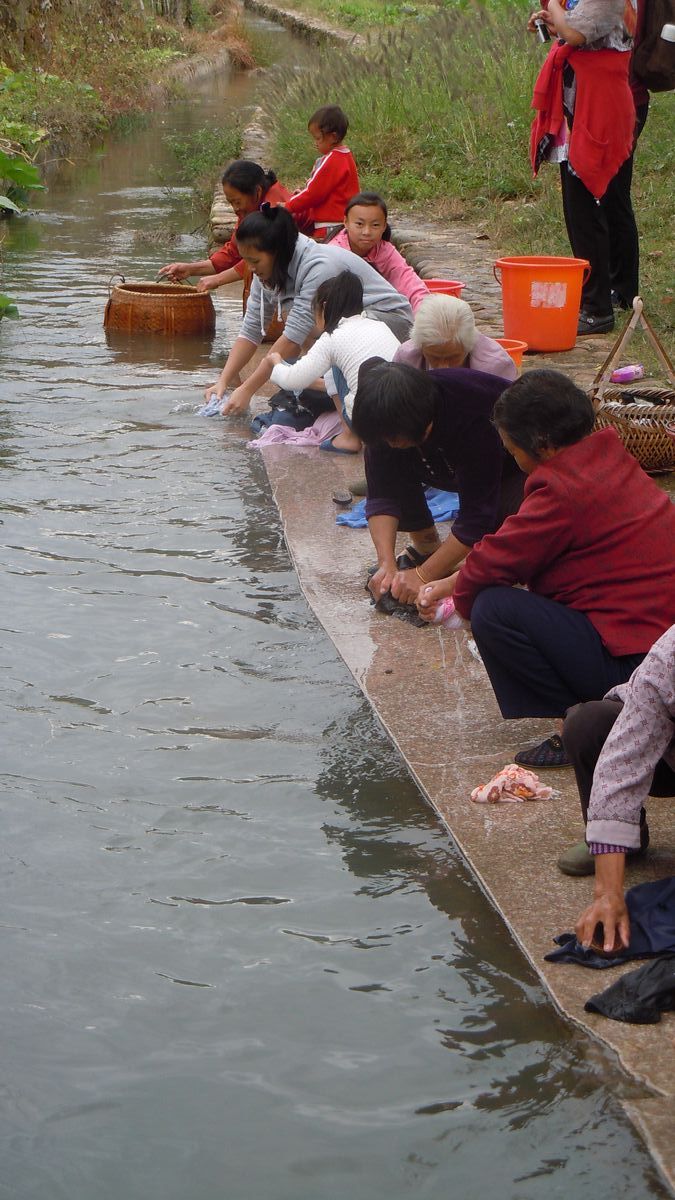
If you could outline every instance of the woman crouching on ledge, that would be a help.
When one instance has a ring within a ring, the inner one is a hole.
[[[602,698],[610,688],[627,681],[653,644],[671,625],[675,611],[675,506],[626,451],[612,428],[593,432],[594,414],[590,399],[563,374],[549,370],[533,370],[504,391],[495,404],[492,418],[503,444],[526,475],[523,504],[497,530],[476,544],[456,573],[436,583],[418,599],[419,612],[430,620],[439,599],[452,594],[457,612],[470,624],[504,718],[562,717],[573,704]],[[515,758],[537,766],[566,765],[564,749],[553,763],[560,739],[555,737]]]
[[[322,283],[348,270],[358,277],[363,287],[363,307],[366,314],[387,324],[398,339],[407,337],[412,321],[412,311],[408,302],[374,268],[350,251],[318,243],[299,233],[291,215],[283,208],[263,205],[261,210],[245,217],[236,233],[237,245],[243,259],[254,275],[242,325],[218,381],[205,390],[207,403],[215,396],[223,400],[222,412],[231,415],[246,412],[253,394],[269,380],[275,361],[269,356],[262,360],[242,384],[240,372],[252,359],[275,315],[286,318],[284,331],[270,351],[285,361],[294,361],[305,344],[317,334],[313,307],[316,291]],[[229,398],[224,396],[233,387]]]

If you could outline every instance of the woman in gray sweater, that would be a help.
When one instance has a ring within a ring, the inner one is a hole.
[[[364,296],[364,311],[386,323],[400,339],[407,337],[412,321],[412,311],[408,301],[363,259],[347,250],[316,242],[299,233],[293,220],[284,209],[263,206],[261,210],[246,217],[237,230],[237,243],[243,259],[252,269],[254,277],[241,329],[218,381],[205,390],[207,403],[215,396],[222,398],[229,389],[234,387],[223,406],[224,414],[245,413],[253,395],[268,381],[272,368],[269,359],[265,359],[244,382],[240,381],[239,373],[253,356],[275,314],[287,317],[284,332],[271,349],[287,361],[298,356],[304,344],[314,331],[313,298],[320,284],[348,269],[362,281]]]

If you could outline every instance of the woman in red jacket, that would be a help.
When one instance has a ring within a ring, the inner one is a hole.
[[[260,209],[263,201],[275,206],[290,199],[290,193],[277,179],[273,170],[266,171],[258,164],[250,160],[240,159],[230,163],[223,173],[222,180],[223,193],[235,213],[236,219],[235,229],[229,241],[204,260],[186,263],[177,262],[164,266],[158,274],[178,283],[188,277],[201,276],[197,286],[199,291],[209,291],[226,284],[242,281],[247,270],[237,248],[236,230],[245,216]]]
[[[626,681],[651,647],[675,619],[675,508],[670,499],[642,470],[611,428],[593,432],[594,414],[590,399],[563,374],[548,370],[533,370],[505,390],[494,405],[493,420],[505,447],[526,475],[523,504],[496,531],[477,542],[456,574],[433,585],[420,604],[422,615],[431,616],[439,599],[452,594],[458,613],[469,621],[504,718],[563,717],[569,707],[583,701],[602,698],[610,688]],[[538,767],[564,765],[567,761],[558,735],[515,758]]]

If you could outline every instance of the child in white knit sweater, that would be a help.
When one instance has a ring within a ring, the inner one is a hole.
[[[359,367],[373,355],[391,362],[401,342],[382,320],[363,311],[363,288],[359,277],[347,270],[320,285],[314,299],[314,316],[321,335],[308,352],[294,364],[285,363],[279,354],[272,352],[267,357],[273,365],[271,381],[285,389],[299,391],[309,386],[319,377],[326,376],[327,390],[331,393],[343,425],[342,431],[333,438],[321,443],[321,449],[338,453],[355,454],[361,449],[361,443],[351,428],[351,416],[358,379]]]

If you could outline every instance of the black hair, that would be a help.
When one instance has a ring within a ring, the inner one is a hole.
[[[257,163],[251,160],[239,159],[233,161],[226,167],[221,180],[222,185],[229,185],[238,191],[246,195],[253,196],[257,188],[261,187],[263,196],[277,180],[276,174],[271,170],[266,171]]]
[[[433,420],[438,393],[438,386],[428,373],[403,363],[388,362],[380,358],[372,358],[365,361],[360,368],[352,416],[352,429],[366,445],[401,437],[417,445],[421,445]]]
[[[345,270],[333,278],[326,280],[320,284],[314,298],[313,305],[315,312],[323,311],[325,331],[329,333],[333,332],[342,318],[360,314],[363,310],[363,286],[359,277],[349,270]]]
[[[385,229],[382,236],[382,240],[387,242],[391,241],[392,232],[388,220],[388,210],[387,205],[383,198],[378,194],[373,192],[361,192],[350,198],[345,209],[345,218],[353,207],[359,206],[378,206],[382,211],[386,222]]]
[[[239,248],[246,243],[252,243],[257,249],[274,255],[275,259],[269,284],[272,288],[281,289],[286,285],[288,268],[296,246],[298,235],[298,229],[292,217],[284,208],[271,206],[264,202],[259,211],[248,214],[241,222],[236,231],[235,237]]]
[[[315,126],[323,133],[334,133],[341,142],[346,135],[349,125],[348,119],[340,107],[333,105],[327,105],[320,108],[309,118],[308,127]]]
[[[563,373],[549,369],[537,369],[529,372],[510,385],[498,398],[493,409],[492,421],[496,428],[506,434],[515,445],[536,459],[540,457],[541,451],[548,448],[559,449],[580,441],[592,431],[595,418],[592,402],[586,394]]]

